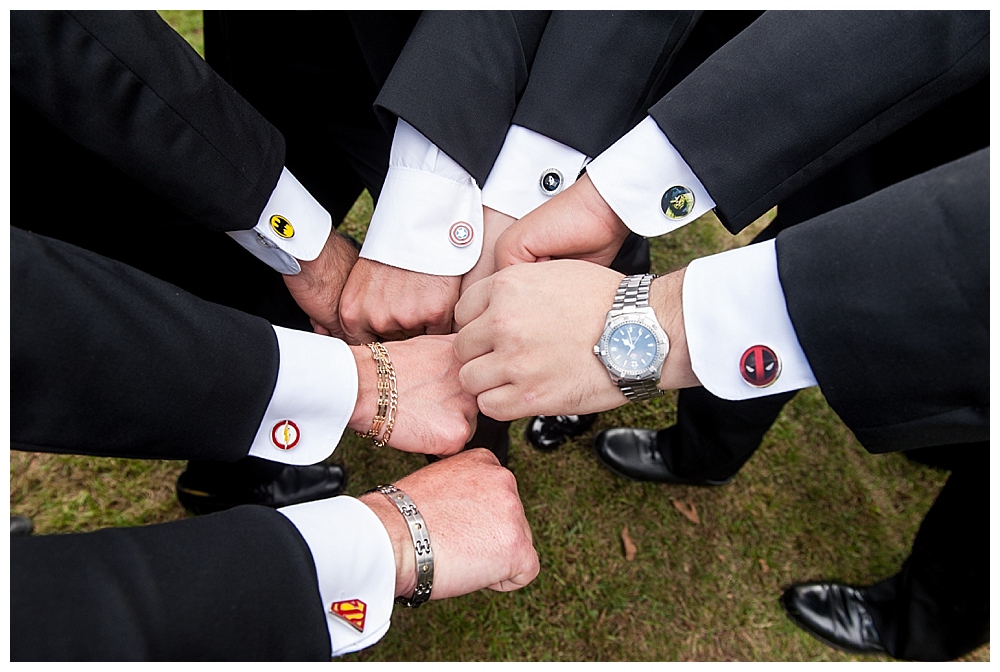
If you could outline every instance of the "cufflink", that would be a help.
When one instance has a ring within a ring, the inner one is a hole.
[[[563,174],[557,168],[548,168],[542,172],[539,181],[539,186],[543,194],[550,196],[554,195],[560,191],[564,182]]]
[[[746,383],[756,388],[762,388],[767,387],[774,383],[779,376],[781,368],[779,359],[771,348],[761,345],[756,345],[747,349],[740,358],[740,371],[743,378]]]
[[[281,215],[276,214],[271,217],[269,221],[271,228],[276,235],[284,239],[289,239],[293,237],[295,232],[291,223],[288,219]]]
[[[460,248],[466,247],[473,241],[474,233],[472,226],[465,222],[458,221],[452,225],[449,232],[449,238],[452,244]]]
[[[333,602],[329,609],[330,613],[338,617],[351,626],[359,632],[363,632],[366,618],[366,603],[358,599]]]
[[[271,431],[271,440],[273,445],[280,450],[290,450],[296,446],[300,438],[300,431],[296,424],[292,421],[287,419],[278,422],[273,427]]]
[[[695,198],[693,192],[685,186],[676,185],[667,189],[661,198],[660,206],[662,211],[669,219],[676,220],[682,219],[689,215],[693,208],[695,202]]]

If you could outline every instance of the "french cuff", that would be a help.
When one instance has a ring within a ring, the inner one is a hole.
[[[402,167],[390,167],[359,256],[403,269],[440,276],[460,276],[471,270],[479,259],[483,242],[483,219],[481,193],[473,178],[461,183],[426,171]]]
[[[590,163],[587,167],[587,173],[598,192],[631,231],[646,237],[660,236],[689,223],[715,207],[715,203],[697,177],[652,118],[647,116],[643,121]]]
[[[394,597],[396,570],[392,546],[387,532],[379,519],[365,504],[351,497],[342,496],[280,508],[278,512],[284,515],[295,525],[307,544],[313,557],[322,602],[330,637],[332,655],[337,656],[359,650],[377,642],[389,629]]]
[[[687,342],[693,371],[706,389],[714,395],[729,400],[741,400],[796,390],[818,384],[798,340],[788,312],[778,274],[775,247],[772,240],[696,260],[688,266],[683,283],[683,312]]]
[[[512,125],[508,131],[501,151],[487,179],[482,192],[482,204],[518,220],[573,183],[589,159],[586,155],[568,146],[522,126]]]
[[[358,380],[355,360],[348,345],[338,339],[272,325],[277,337],[279,350],[279,368],[274,390],[248,455],[293,465],[308,465],[323,461],[331,455],[348,423],[357,401]]]
[[[280,273],[288,275],[298,274],[301,268],[298,260],[311,261],[319,256],[332,229],[332,217],[297,180],[287,168],[283,168],[278,183],[253,229],[226,232],[238,243],[256,257]]]

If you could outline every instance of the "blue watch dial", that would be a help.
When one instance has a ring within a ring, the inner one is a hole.
[[[651,366],[656,357],[658,349],[657,341],[654,335],[645,327],[635,323],[625,323],[618,327],[612,332],[608,341],[608,357],[619,369],[625,372],[639,372]]]

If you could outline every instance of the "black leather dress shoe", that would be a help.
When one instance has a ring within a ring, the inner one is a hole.
[[[594,438],[594,447],[598,460],[614,473],[632,480],[687,485],[717,486],[727,484],[732,477],[723,480],[701,479],[692,479],[680,477],[671,472],[665,463],[656,446],[656,430],[625,428],[613,428],[601,432]]]
[[[834,583],[797,584],[786,590],[781,599],[782,604],[791,620],[804,630],[829,646],[851,653],[885,653],[885,649],[875,628],[866,603],[865,589]]]
[[[577,437],[589,430],[598,414],[536,416],[530,420],[526,428],[525,435],[528,442],[536,449],[543,452],[551,452],[571,438]]]
[[[25,516],[11,515],[10,518],[10,532],[11,536],[27,536],[33,534],[33,524],[31,520]]]
[[[215,512],[246,504],[256,504],[275,508],[337,496],[345,491],[347,479],[344,469],[338,465],[322,464],[306,466],[296,466],[273,463],[258,464],[250,458],[232,464],[190,462],[188,469],[179,476],[176,487],[179,501],[189,512],[199,515]]]

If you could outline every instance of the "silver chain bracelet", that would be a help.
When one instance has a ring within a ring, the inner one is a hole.
[[[367,492],[379,492],[393,502],[406,521],[413,542],[417,581],[413,596],[406,598],[401,596],[395,598],[395,603],[412,608],[418,607],[429,599],[433,585],[434,561],[429,535],[425,521],[410,497],[393,485],[380,485]]]

